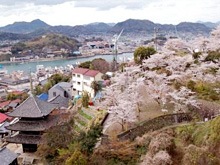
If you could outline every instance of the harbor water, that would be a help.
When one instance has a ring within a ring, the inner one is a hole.
[[[16,63],[6,64],[2,64],[3,68],[7,70],[9,72],[7,73],[12,73],[14,71],[19,71],[17,70],[23,71],[26,73],[30,72],[30,70],[33,72],[37,71],[36,70],[36,66],[39,65],[44,65],[44,67],[53,67],[51,68],[63,66],[64,67],[68,65],[71,65],[87,61],[90,61],[97,58],[102,58],[109,62],[113,61],[114,55],[96,55],[96,56],[80,58],[69,59],[65,59],[54,61],[42,61],[32,62]],[[133,53],[125,53],[117,56],[118,61],[121,62],[125,59],[133,58]]]

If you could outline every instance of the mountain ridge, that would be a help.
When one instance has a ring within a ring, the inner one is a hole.
[[[60,25],[56,26],[52,26],[38,19],[28,22],[16,22],[12,24],[2,27],[0,27],[0,32],[14,33],[21,34],[27,34],[31,38],[36,37],[50,33],[55,33],[64,35],[72,37],[76,37],[80,35],[90,35],[106,33],[112,34],[113,33],[119,33],[123,28],[125,33],[132,33],[136,34],[145,33],[154,33],[154,28],[157,27],[161,33],[168,33],[170,32],[175,33],[175,29],[180,33],[190,33],[194,35],[202,34],[203,35],[208,35],[213,28],[209,26],[202,23],[182,22],[177,25],[169,24],[165,24],[155,23],[149,20],[137,19],[128,19],[124,21],[116,23],[114,26],[107,24],[109,23],[98,22],[92,23],[85,25],[68,26]]]

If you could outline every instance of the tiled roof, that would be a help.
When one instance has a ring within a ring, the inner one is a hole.
[[[0,123],[2,123],[9,118],[8,117],[8,116],[2,113],[0,113]]]
[[[41,135],[31,135],[23,134],[19,134],[17,135],[12,137],[8,137],[7,136],[6,141],[10,143],[14,143],[29,144],[40,144],[41,140]]]
[[[73,71],[75,73],[85,74],[89,69],[81,68],[74,68]]]
[[[8,165],[12,163],[18,156],[17,154],[9,150],[8,148],[4,147],[5,148],[1,148],[0,151],[0,161],[1,165]]]
[[[11,131],[5,128],[8,126],[9,126],[9,122],[5,121],[7,122],[5,122],[1,124],[0,125],[0,133],[3,133],[1,134],[5,133],[9,133]]]
[[[59,104],[59,108],[63,108],[61,107],[68,108],[69,107],[69,103],[70,99],[63,97],[59,95],[53,98],[48,102],[52,103]]]
[[[72,71],[75,73],[79,73],[85,75],[85,76],[94,77],[100,72],[96,70],[92,70],[83,68],[76,68]]]
[[[9,105],[11,101],[7,101],[0,103],[0,108],[2,108]]]
[[[43,131],[47,130],[52,127],[57,125],[58,124],[60,120],[60,116],[56,115],[48,115],[48,116],[39,120],[40,119],[34,120],[35,119],[29,120],[21,119],[17,122],[6,127],[8,130],[21,131]]]
[[[20,91],[14,91],[12,92],[11,93],[11,94],[18,95],[20,95],[24,93]]]
[[[94,70],[89,70],[83,75],[91,77],[95,77],[99,72],[100,71]]]
[[[17,107],[16,108],[14,111],[9,114],[9,116],[16,117],[33,118],[40,118],[46,116],[52,112],[58,105],[56,104],[49,103],[42,100],[36,97],[32,96],[30,96],[22,103]]]
[[[19,99],[17,99],[10,102],[16,103],[20,103],[22,101]]]

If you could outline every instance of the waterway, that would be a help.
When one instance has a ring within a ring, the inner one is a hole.
[[[49,66],[53,68],[56,67],[71,65],[75,64],[79,62],[91,61],[92,60],[98,58],[102,58],[109,62],[111,62],[113,59],[114,55],[97,55],[95,56],[83,58],[67,59],[66,59],[54,61],[42,61],[34,62],[16,63],[6,64],[2,64],[3,68],[7,70],[9,72],[7,73],[12,73],[14,71],[19,71],[17,70],[23,71],[26,73],[27,73],[31,70],[33,72],[37,71],[36,70],[36,66],[39,65],[44,65],[44,67],[49,67]],[[122,61],[124,59],[129,58],[133,58],[133,53],[123,53],[125,54],[121,54],[117,56],[118,61]]]

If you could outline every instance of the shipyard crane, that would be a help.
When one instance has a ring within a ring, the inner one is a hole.
[[[118,49],[118,42],[124,30],[123,28],[120,33],[118,34],[120,35],[114,35],[113,44],[114,42],[114,54],[115,52],[113,59],[114,68],[116,69],[117,65],[117,61]]]

